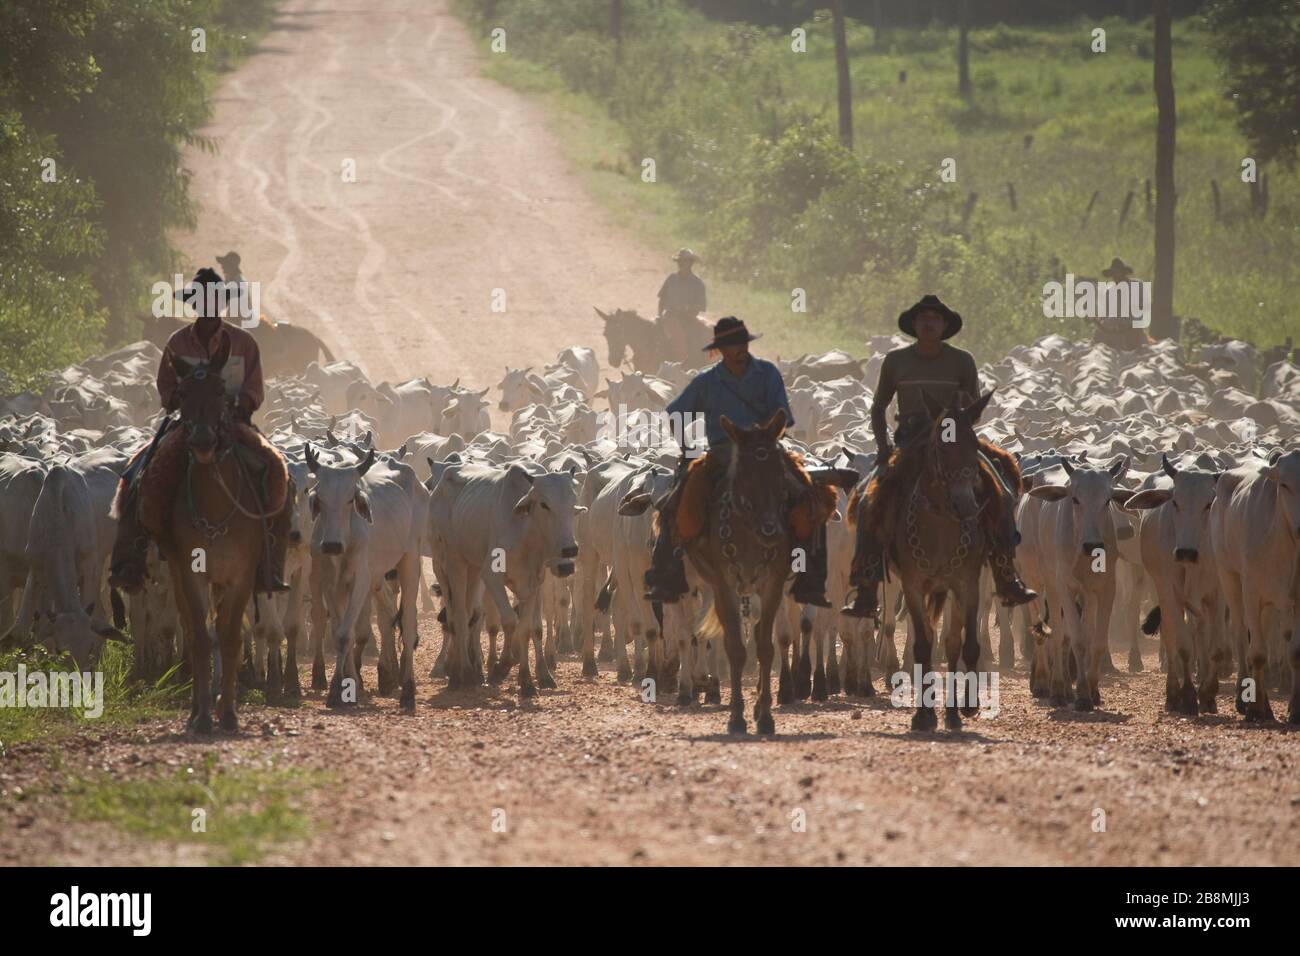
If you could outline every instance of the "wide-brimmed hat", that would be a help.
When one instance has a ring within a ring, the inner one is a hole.
[[[188,284],[175,292],[175,297],[185,303],[189,303],[191,299],[206,292],[206,288],[210,285],[222,286],[225,282],[216,271],[209,267],[201,267]]]
[[[932,311],[944,317],[945,329],[941,338],[946,339],[952,337],[961,329],[963,322],[961,315],[947,306],[935,294],[927,294],[918,302],[900,314],[898,321],[898,328],[909,336],[916,337],[915,322],[918,315],[923,312]]]
[[[713,341],[704,347],[704,351],[719,349],[726,346],[744,345],[761,337],[748,331],[743,321],[734,316],[726,316],[718,320],[713,329]]]
[[[1114,281],[1123,281],[1134,274],[1134,270],[1123,261],[1119,256],[1113,257],[1113,259],[1108,269],[1102,271],[1102,275]]]
[[[700,261],[699,257],[689,248],[683,247],[672,257],[672,261],[680,261],[684,259],[694,262]]]
[[[233,271],[239,271],[241,262],[239,254],[233,250],[222,256],[217,256],[216,260],[225,272]]]

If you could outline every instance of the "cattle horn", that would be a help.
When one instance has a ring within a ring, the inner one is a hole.
[[[1177,470],[1169,461],[1166,454],[1162,452],[1161,463],[1162,469],[1167,476],[1171,478],[1176,478],[1177,474]]]
[[[304,456],[308,469],[311,474],[316,474],[319,466],[319,460],[315,453],[311,443],[307,443],[304,447]]]
[[[371,447],[366,457],[358,466],[358,476],[364,476],[369,469],[373,464],[375,460],[375,450]]]

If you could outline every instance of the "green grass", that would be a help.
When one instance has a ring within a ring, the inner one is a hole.
[[[135,779],[116,779],[106,775],[71,782],[64,788],[73,818],[84,821],[105,822],[133,836],[158,841],[200,844],[211,849],[210,862],[220,865],[240,865],[259,861],[269,849],[309,837],[313,825],[301,806],[303,794],[329,779],[322,773],[291,769],[265,768],[224,768],[217,765],[215,755],[209,755],[203,766],[182,768],[169,775]],[[204,810],[203,831],[195,832],[196,810]]]
[[[614,63],[600,20],[579,0],[557,0],[543,15],[520,1],[500,0],[493,22],[509,29],[510,53],[487,54],[487,29],[470,0],[455,5],[481,40],[487,74],[543,102],[571,159],[618,221],[665,251],[687,243],[703,255],[713,311],[738,312],[770,335],[768,344],[784,354],[841,345],[860,352],[864,335],[891,330],[898,309],[927,291],[939,291],[979,326],[1000,328],[980,354],[1062,328],[1040,314],[1043,269],[1094,277],[1118,254],[1148,280],[1154,268],[1154,239],[1143,184],[1154,177],[1155,104],[1152,90],[1151,23],[1112,19],[1036,27],[1001,26],[971,32],[972,100],[956,94],[955,29],[891,30],[878,42],[870,28],[851,20],[848,31],[854,98],[855,154],[866,163],[898,166],[912,183],[938,183],[940,163],[950,156],[958,165],[946,212],[919,223],[932,242],[955,229],[951,213],[972,191],[980,195],[968,228],[972,257],[953,273],[982,280],[946,279],[936,253],[910,265],[866,260],[857,274],[801,264],[805,286],[832,290],[811,302],[809,315],[792,315],[780,260],[802,261],[784,234],[756,260],[735,262],[734,245],[744,234],[718,226],[746,185],[746,159],[793,121],[819,115],[835,125],[835,70],[830,24],[824,12],[807,24],[808,53],[793,53],[787,32],[712,21],[676,5],[625,4],[637,26],[626,30],[622,65]],[[1252,218],[1240,163],[1250,152],[1240,134],[1201,20],[1189,17],[1174,23],[1174,74],[1178,114],[1175,312],[1266,346],[1300,330],[1296,263],[1300,242],[1295,173],[1270,167],[1271,210],[1263,221]],[[660,182],[641,183],[639,156],[656,156]],[[1107,53],[1090,52],[1090,30],[1097,25],[1107,30]],[[1215,222],[1210,187],[1212,177],[1223,192],[1223,221]],[[1020,266],[994,276],[1008,250],[1021,250]],[[1122,228],[1119,213],[1129,191],[1135,195]],[[1015,184],[1017,210],[1009,208],[1007,182]],[[1094,190],[1100,197],[1085,219]]]
[[[88,730],[133,725],[147,720],[173,717],[189,698],[189,684],[175,681],[175,668],[152,685],[132,680],[133,649],[131,645],[111,642],[105,644],[98,667],[103,676],[103,712],[97,717],[87,717],[81,708],[32,708],[0,707],[0,757],[6,747],[23,742],[55,738]],[[19,664],[25,664],[28,674],[37,670],[67,672],[75,669],[69,658],[55,658],[41,646],[0,655],[0,672],[16,673]]]

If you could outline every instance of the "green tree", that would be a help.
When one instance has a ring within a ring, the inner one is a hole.
[[[1206,17],[1216,55],[1223,65],[1227,91],[1237,111],[1238,124],[1259,163],[1275,161],[1293,169],[1300,154],[1300,3],[1295,0],[1216,0],[1207,8]]]

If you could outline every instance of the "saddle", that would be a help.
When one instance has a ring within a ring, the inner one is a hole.
[[[177,494],[184,484],[187,452],[183,428],[173,427],[163,437],[136,481],[134,493],[123,478],[119,483],[112,513],[120,516],[133,493],[136,503],[139,523],[155,538],[169,528]],[[269,513],[278,513],[284,506],[288,498],[289,476],[284,457],[257,429],[247,424],[238,423],[233,426],[236,443],[233,453],[238,455],[259,492],[263,510]],[[149,451],[147,446],[136,453],[126,471],[132,472],[138,459]]]
[[[714,452],[707,452],[688,466],[673,522],[674,542],[680,546],[696,538],[707,529],[709,502],[717,480],[725,472],[726,458]],[[838,496],[835,485],[816,483],[806,467],[801,454],[782,448],[788,468],[805,489],[790,511],[788,518],[790,532],[796,540],[804,541],[836,514]]]
[[[866,485],[855,489],[849,500],[848,511],[850,524],[865,523],[866,527],[876,529],[877,539],[883,542],[892,541],[897,517],[904,511],[907,496],[915,485],[923,460],[924,442],[910,442],[894,449],[884,468],[878,471]],[[1013,454],[982,437],[979,441],[980,452],[981,500],[988,502],[981,515],[981,523],[987,532],[995,529],[1000,518],[1003,499],[1000,486],[1004,485],[1017,497],[1023,490],[1019,466]],[[994,474],[990,465],[996,468],[1001,478]]]

